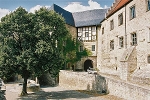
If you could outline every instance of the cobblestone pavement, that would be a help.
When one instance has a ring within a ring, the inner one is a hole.
[[[110,95],[100,96],[96,96],[90,95],[76,91],[77,90],[72,90],[64,88],[59,86],[55,87],[46,87],[41,88],[41,90],[39,92],[33,93],[30,92],[28,96],[20,97],[18,96],[20,95],[22,86],[20,86],[17,84],[7,84],[6,87],[6,94],[5,96],[7,100],[124,100]]]

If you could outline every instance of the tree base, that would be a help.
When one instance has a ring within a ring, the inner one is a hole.
[[[28,93],[23,91],[22,92],[20,95],[20,96],[24,96],[28,95]]]

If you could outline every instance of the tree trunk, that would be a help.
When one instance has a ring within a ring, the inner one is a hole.
[[[28,71],[27,70],[25,71],[23,77],[24,75],[23,79],[24,78],[23,86],[21,94],[21,96],[27,95],[27,83],[28,75]]]

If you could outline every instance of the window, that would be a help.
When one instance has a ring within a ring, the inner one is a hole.
[[[96,31],[96,27],[92,27],[92,31]]]
[[[92,51],[95,51],[95,45],[92,45]]]
[[[149,12],[150,8],[150,0],[147,0],[147,9]]]
[[[123,14],[122,13],[118,15],[118,25],[122,25],[123,23]]]
[[[123,48],[123,42],[124,44],[123,40],[123,37],[119,37],[119,47]]]
[[[110,30],[113,30],[114,28],[114,21],[112,19],[110,22]]]
[[[147,42],[150,42],[150,29],[149,27],[147,38]]]
[[[150,54],[147,58],[148,63],[150,64]]]
[[[89,33],[87,32],[85,32],[85,37],[89,37]]]
[[[110,50],[114,50],[114,40],[111,40],[110,43]]]
[[[84,51],[83,50],[83,46],[80,46],[79,49],[80,52]]]
[[[102,29],[102,34],[104,34],[104,26]]]
[[[130,8],[130,19],[132,19],[136,17],[135,6],[135,5],[131,7]]]
[[[137,45],[137,35],[138,34],[135,33],[131,34],[131,37],[132,41],[131,45]]]

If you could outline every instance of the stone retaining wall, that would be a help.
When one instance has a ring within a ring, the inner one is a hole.
[[[129,100],[150,100],[150,91],[149,87],[144,87],[134,84],[130,83],[126,81],[114,79],[114,78],[106,76],[105,77],[100,75],[89,74],[86,72],[78,72],[66,71],[62,70],[60,71],[59,80],[59,85],[65,87],[71,88],[77,90],[96,90],[101,92],[106,91],[104,92],[108,92],[112,95],[119,96],[117,97],[123,98]]]

